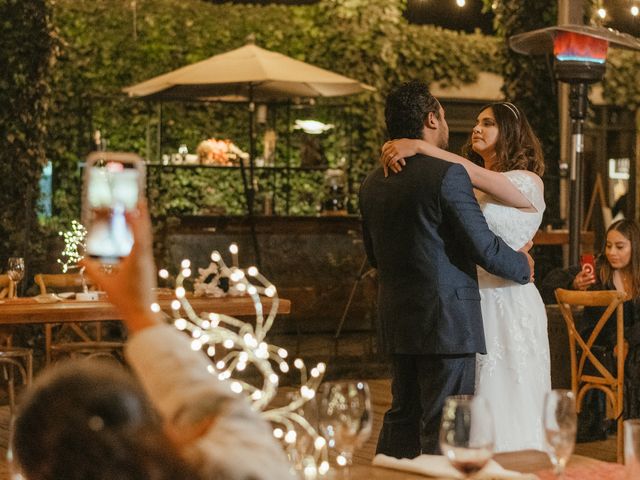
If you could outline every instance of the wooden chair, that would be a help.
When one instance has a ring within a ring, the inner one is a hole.
[[[626,353],[624,334],[623,305],[625,296],[622,292],[614,291],[576,291],[560,289],[556,289],[555,293],[559,308],[566,323],[568,331],[571,365],[571,377],[572,389],[576,397],[577,411],[580,412],[582,402],[588,390],[597,389],[604,392],[610,403],[612,415],[617,422],[617,462],[623,462],[623,422],[624,368]],[[592,352],[593,345],[609,319],[616,319],[616,372],[610,371]],[[603,313],[587,338],[583,338],[578,329],[573,314],[572,308],[577,306],[590,307],[606,307]],[[595,369],[596,373],[584,372],[588,362]]]
[[[109,341],[103,341],[102,322],[96,321],[81,325],[77,323],[45,324],[45,358],[47,366],[58,354],[65,354],[72,357],[83,356],[103,356],[122,359],[123,342]],[[66,273],[64,274],[38,274],[34,276],[35,283],[39,286],[41,294],[46,294],[50,291],[82,291],[86,284],[83,283],[83,277],[78,273]],[[77,341],[69,340],[75,337]]]
[[[10,410],[10,414],[13,416],[15,410],[16,400],[15,386],[17,376],[22,384],[25,386],[31,385],[33,374],[33,353],[32,349],[13,346],[12,341],[13,329],[10,327],[0,327],[0,366],[2,366],[3,379],[7,382],[7,392]],[[5,274],[0,276],[0,298],[13,298],[15,295],[15,283]]]

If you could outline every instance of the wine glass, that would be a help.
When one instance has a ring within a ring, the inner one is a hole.
[[[318,390],[318,413],[320,430],[327,441],[329,447],[338,453],[336,460],[339,466],[348,468],[352,463],[354,449],[359,447],[370,437],[372,428],[372,415],[370,395],[368,384],[362,381],[339,381],[335,382],[325,382]]]
[[[7,273],[10,279],[14,282],[15,288],[14,296],[18,298],[18,284],[22,279],[24,275],[25,266],[24,265],[24,259],[20,257],[10,257],[8,260]]]
[[[440,448],[452,465],[467,478],[470,478],[482,470],[492,457],[494,446],[494,428],[493,419],[490,408],[486,400],[479,396],[459,395],[448,397],[445,402],[440,430]]]
[[[547,452],[554,467],[555,473],[558,478],[563,478],[565,467],[574,449],[577,426],[577,420],[575,396],[571,390],[552,390],[546,394],[544,404],[543,419],[547,448]]]

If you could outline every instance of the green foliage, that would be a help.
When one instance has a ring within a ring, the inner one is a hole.
[[[603,83],[604,89],[604,96],[606,101],[611,104],[626,107],[632,110],[637,110],[640,106],[640,83],[638,80],[638,71],[640,71],[640,53],[631,51],[614,49],[608,54],[607,69]]]
[[[50,24],[49,9],[45,0],[0,0],[0,36],[2,43],[0,50],[0,203],[3,207],[0,213],[0,257],[15,255],[26,257],[28,263],[27,268],[37,261],[37,256],[42,253],[31,239],[38,237],[38,226],[35,211],[40,173],[45,161],[45,145],[47,113],[50,107],[50,97],[49,72],[54,58],[55,38]]]

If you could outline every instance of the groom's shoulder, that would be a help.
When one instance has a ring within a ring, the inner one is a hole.
[[[406,161],[410,161],[417,170],[421,170],[426,172],[433,176],[434,175],[444,176],[450,168],[456,165],[455,163],[449,162],[440,158],[421,154],[417,154]]]

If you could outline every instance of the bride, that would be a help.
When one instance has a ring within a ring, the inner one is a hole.
[[[495,276],[478,267],[478,277],[487,350],[487,354],[477,356],[476,393],[488,400],[493,412],[496,436],[495,451],[509,451],[527,449],[544,450],[544,434],[541,420],[545,393],[550,390],[550,359],[545,308],[538,291],[533,283],[522,285]],[[480,206],[491,230],[516,251],[530,242],[540,225],[545,206],[541,176],[545,170],[540,144],[523,113],[512,103],[499,102],[488,105],[481,110],[469,141],[463,150],[469,160],[419,140],[401,139],[388,142],[384,145],[381,161],[386,168],[398,173],[404,164],[404,158],[419,153],[462,164],[467,171],[475,188]]]

